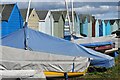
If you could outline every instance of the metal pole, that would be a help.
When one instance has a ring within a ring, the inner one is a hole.
[[[29,0],[29,3],[27,11],[26,20],[25,22],[28,22],[28,20],[30,9],[31,0]]]
[[[29,3],[27,11],[26,20],[24,26],[24,49],[27,50],[28,48],[28,42],[27,44],[28,40],[27,42],[28,38],[27,35],[28,37],[27,33],[26,28],[28,24],[28,19],[30,8],[31,0],[29,0]]]
[[[70,21],[69,13],[68,4],[67,0],[65,0],[65,4],[67,11],[67,16],[69,24],[70,30],[70,34],[72,34],[71,26]]]
[[[73,35],[74,31],[74,12],[73,8],[74,4],[73,6],[73,0],[71,1],[72,5],[72,21],[71,34],[71,41],[74,41]]]
[[[72,32],[74,32],[74,7],[73,0],[72,1]]]

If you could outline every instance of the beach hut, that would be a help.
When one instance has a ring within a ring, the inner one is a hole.
[[[116,22],[118,26],[118,30],[120,28],[119,24],[120,26],[120,19],[116,19]]]
[[[97,18],[95,25],[95,37],[99,37],[99,20]]]
[[[79,24],[80,28],[80,33],[87,35],[87,37],[92,37],[92,26],[93,20],[94,20],[92,16],[88,14],[80,14],[79,16],[78,14],[79,20],[79,22],[80,26]]]
[[[83,34],[87,35],[88,37],[88,20],[86,16],[85,19],[85,20],[83,24]]]
[[[3,4],[1,5],[2,7],[2,13],[1,11],[2,15],[1,24],[2,31],[1,32],[2,36],[8,35],[9,34],[23,27],[23,19],[20,13],[20,11],[17,5],[18,4]]]
[[[82,14],[80,14],[78,15],[80,27],[80,34],[84,33],[83,32],[83,21],[82,17],[83,19]]]
[[[35,30],[39,30],[39,19],[38,15],[35,10],[34,8],[31,12],[31,14],[29,16],[28,22],[28,26],[31,26],[29,27]]]
[[[118,19],[118,28],[120,28],[120,19]]]
[[[105,30],[105,34],[106,36],[111,34],[111,28],[110,21],[108,20],[104,20],[105,22],[105,27],[106,25]]]
[[[75,31],[76,37],[77,35],[80,36],[80,26],[79,17],[77,13],[76,12],[75,18],[76,16],[75,20],[75,24],[74,22],[75,27]]]
[[[77,13],[75,11],[73,12],[74,18],[74,25],[73,25],[72,12],[73,11],[69,11],[70,23],[71,21],[70,26],[71,24],[71,29],[72,33],[80,34],[80,29],[78,19]]]
[[[85,21],[85,17],[84,19],[83,14],[79,14],[78,16],[79,18],[80,30],[80,34],[83,34],[83,25]]]
[[[99,36],[103,36],[103,25],[101,20],[99,20]]]
[[[40,20],[39,21],[39,31],[41,31],[42,32],[53,36],[53,32],[54,20],[52,16],[51,17],[51,12],[46,10],[40,10],[35,12],[37,13]]]
[[[51,11],[51,15],[53,16],[54,22],[53,32],[53,36],[61,38],[64,38],[64,20],[63,16],[62,11]]]
[[[35,30],[37,30],[44,33],[51,35],[53,35],[53,29],[54,23],[53,25],[54,21],[52,15],[51,17],[51,12],[47,10],[36,10],[34,8],[31,12],[30,16],[29,14],[28,24],[30,27],[31,28]]]
[[[117,20],[110,20],[111,30],[111,32],[113,32],[117,30],[118,30],[118,25]]]
[[[115,20],[110,20],[111,29],[111,33],[112,32],[117,30],[113,30],[114,26],[113,28]]]
[[[88,37],[92,37],[92,30],[93,32],[92,26],[93,20],[94,20],[92,16],[90,15],[87,16],[88,20]]]
[[[106,31],[105,35],[107,35],[107,24],[109,20],[104,20],[105,26],[105,33]]]
[[[106,28],[104,20],[102,20],[103,32],[103,36],[107,35],[106,34]]]

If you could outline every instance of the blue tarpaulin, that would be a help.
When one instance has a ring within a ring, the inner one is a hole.
[[[109,42],[96,42],[92,43],[80,44],[81,45],[87,47],[93,47],[102,46],[109,45],[113,45],[113,42],[107,41]]]
[[[23,28],[9,35],[2,38],[2,45],[4,46],[8,46],[18,48],[24,49],[25,47],[25,43],[28,45],[26,45],[29,50],[44,52],[61,55],[77,56],[81,56],[85,57],[92,58],[91,63],[92,65],[97,66],[104,67],[108,67],[106,68],[114,66],[114,58],[107,55],[103,54],[99,52],[97,52],[91,49],[86,48],[80,45],[78,45],[69,41],[62,39],[50,36],[46,34],[42,33],[38,31],[36,31],[26,27],[27,28]],[[26,43],[25,41],[26,39]]]

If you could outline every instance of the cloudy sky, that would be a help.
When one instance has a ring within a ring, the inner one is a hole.
[[[118,7],[119,0],[104,0],[106,1],[100,0],[92,0],[92,2],[89,0],[73,0],[74,2],[74,9],[77,13],[82,14],[89,14],[93,15],[98,19],[115,19],[120,18],[118,14],[120,14],[120,9],[119,9],[120,7]],[[45,1],[41,0],[32,0],[31,5],[31,7],[37,9],[37,10],[41,9],[39,10],[43,9],[41,10],[45,9],[49,10],[60,9],[66,9],[65,6],[65,0],[43,0]],[[20,9],[21,8],[27,8],[28,4],[28,1],[30,0],[1,0],[0,4],[1,3],[16,3],[16,1]],[[71,7],[71,3],[70,1],[72,0],[68,0],[69,4],[69,10]]]

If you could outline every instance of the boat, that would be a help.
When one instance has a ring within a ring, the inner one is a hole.
[[[114,66],[114,58],[99,52],[97,52],[93,50],[77,44],[63,39],[54,37],[43,33],[38,31],[36,31],[27,27],[25,27],[11,34],[6,36],[1,39],[2,42],[1,45],[6,46],[22,49],[33,51],[44,52],[61,55],[72,56],[76,56],[76,57],[78,56],[90,58],[91,64],[91,65],[96,66],[102,67],[106,67],[106,68]],[[101,62],[102,60],[102,64]]]
[[[73,42],[80,45],[84,46],[88,48],[90,48],[97,51],[102,52],[104,53],[105,51],[110,49],[114,48],[117,44],[115,40],[115,35],[109,35],[109,36],[95,37],[89,37],[83,38],[85,37],[77,39],[73,41],[71,42]]]
[[[89,58],[77,56],[70,56],[54,54],[50,53],[40,52],[32,51],[21,49],[19,49],[11,47],[5,46],[1,46],[2,50],[2,57],[0,61],[1,62],[0,65],[4,68],[0,68],[3,70],[1,70],[2,74],[4,77],[23,78],[28,77],[29,79],[31,75],[33,79],[34,78],[38,78],[55,77],[64,77],[64,74],[67,73],[69,77],[70,76],[76,76],[85,75],[87,71],[88,67],[90,63],[90,62]],[[13,72],[15,74],[12,74]],[[26,75],[23,74],[27,73],[26,74]],[[11,74],[9,74],[10,72]]]

